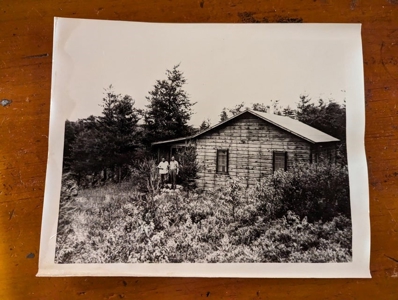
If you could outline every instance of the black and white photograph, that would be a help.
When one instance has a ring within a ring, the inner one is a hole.
[[[327,24],[161,24],[64,19],[55,19],[50,145],[42,234],[39,276],[119,275],[225,277],[369,277],[369,240],[367,170],[363,144],[364,114],[362,51],[359,25]]]

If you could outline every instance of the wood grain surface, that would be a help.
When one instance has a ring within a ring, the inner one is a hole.
[[[267,0],[203,0],[89,1],[67,0],[0,0],[0,174],[0,295],[1,299],[253,299],[398,299],[398,238],[397,233],[398,203],[397,115],[398,87],[398,0],[350,1],[318,0],[299,1]],[[36,278],[48,142],[52,51],[53,16],[99,19],[163,22],[301,22],[362,23],[366,100],[366,147],[369,169],[370,200],[372,237],[371,263],[370,267],[373,278],[360,280],[350,279],[210,279],[180,278]]]

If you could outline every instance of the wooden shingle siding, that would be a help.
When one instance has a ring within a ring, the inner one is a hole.
[[[231,177],[240,177],[246,186],[253,185],[262,177],[273,173],[273,151],[278,151],[287,152],[288,157],[287,162],[287,168],[291,167],[294,161],[302,161],[309,162],[311,145],[306,141],[267,122],[249,114],[245,114],[224,126],[221,126],[201,136],[196,139],[197,154],[197,158],[202,168],[198,175],[200,178],[198,182],[199,187],[208,189],[224,183]],[[224,174],[217,174],[216,169],[217,149],[228,149],[229,153],[228,175]]]

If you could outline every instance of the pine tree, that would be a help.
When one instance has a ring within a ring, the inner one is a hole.
[[[205,121],[204,119],[199,128],[199,132],[201,132],[206,130],[211,127],[210,119],[206,119]]]
[[[291,108],[289,105],[282,110],[282,114],[283,116],[287,116],[294,119],[296,116],[296,111],[292,109]]]
[[[223,109],[220,115],[220,122],[222,122],[235,115],[242,112],[245,108],[245,104],[246,103],[242,102],[238,104],[233,108],[223,108]]]
[[[152,90],[146,98],[149,103],[145,115],[146,141],[149,145],[151,142],[187,136],[192,133],[192,127],[188,125],[190,119],[192,114],[192,108],[196,103],[191,102],[188,94],[183,88],[186,82],[183,72],[178,69],[179,65],[170,70],[165,71],[167,78],[163,80],[157,80]]]
[[[102,154],[108,159],[105,167],[112,168],[116,168],[118,181],[120,182],[121,178],[121,170],[122,166],[131,162],[134,156],[135,150],[140,146],[140,142],[137,129],[137,124],[140,119],[141,111],[134,107],[135,102],[130,95],[123,96],[114,92],[111,84],[105,91],[102,105],[103,109],[102,116],[98,117],[99,126],[98,127],[102,142]]]
[[[340,139],[338,150],[338,155],[343,163],[347,163],[346,144],[346,110],[345,105],[341,105],[330,99],[327,103],[320,98],[317,103],[312,102],[308,96],[302,95],[297,106],[296,115],[298,120],[330,135],[339,139]]]
[[[134,107],[135,101],[128,95],[123,96],[114,92],[111,84],[105,91],[103,100],[101,105],[103,109],[102,115],[98,117],[91,116],[86,119],[82,119],[76,122],[71,127],[71,123],[66,122],[66,133],[68,133],[68,143],[65,147],[65,153],[67,153],[67,165],[79,178],[85,175],[91,175],[102,171],[106,174],[108,169],[112,170],[116,175],[118,181],[120,182],[122,177],[122,167],[129,164],[133,159],[137,149],[141,145],[139,132],[137,124],[140,119],[142,112]]]
[[[224,108],[220,114],[220,122],[223,122],[227,120],[228,119],[228,115],[226,111],[226,108]]]
[[[69,162],[70,160],[70,170],[76,176],[79,186],[82,178],[86,175],[102,171],[104,169],[107,162],[106,158],[103,153],[103,145],[102,134],[98,127],[97,117],[91,116],[89,118],[81,119],[74,123],[75,135],[72,143],[68,146],[70,153]],[[66,144],[63,151],[66,152],[67,146]]]
[[[253,103],[252,105],[252,109],[255,111],[267,113],[269,110],[269,106],[262,103]]]

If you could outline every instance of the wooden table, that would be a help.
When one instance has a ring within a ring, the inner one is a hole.
[[[289,2],[281,0],[260,1],[254,0],[207,0],[185,1],[181,0],[109,1],[47,0],[38,1],[22,0],[2,0],[0,5],[0,100],[4,98],[0,106],[0,185],[1,239],[0,298],[5,299],[133,299],[148,299],[152,298],[175,299],[201,298],[218,299],[282,299],[286,298],[339,299],[398,299],[398,237],[397,232],[398,204],[398,161],[397,157],[398,101],[398,0],[356,1],[313,0]],[[100,19],[169,22],[332,22],[363,23],[363,42],[366,96],[366,146],[369,169],[370,200],[372,231],[371,271],[373,278],[360,280],[350,279],[324,280],[288,279],[195,279],[173,278],[36,278],[47,153],[50,97],[53,24],[53,16]]]

